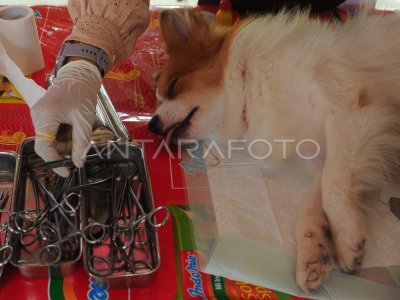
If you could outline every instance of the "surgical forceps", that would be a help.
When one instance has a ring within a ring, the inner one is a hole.
[[[8,229],[7,222],[4,222],[0,223],[0,239],[1,243],[0,252],[0,267],[3,267],[11,259],[12,251],[12,247],[7,243],[8,237]],[[5,190],[1,190],[0,193],[0,217],[1,219],[3,213],[5,213],[9,214],[9,211],[5,210],[4,209],[8,201],[9,196],[9,192]]]
[[[70,177],[66,179],[59,177],[53,177],[55,185],[54,189],[50,190],[48,173],[45,172],[29,170],[27,180],[29,179],[32,184],[33,194],[35,200],[33,209],[27,209],[18,211],[13,213],[8,220],[8,223],[10,231],[19,235],[19,243],[26,252],[33,258],[43,264],[52,264],[72,255],[79,247],[80,242],[78,238],[71,238],[67,240],[64,237],[68,234],[77,230],[79,226],[78,213],[81,201],[80,196],[77,192],[70,192],[69,190],[74,181],[75,173],[72,173]],[[60,241],[62,241],[58,247],[50,246]],[[42,200],[45,203],[43,208]]]
[[[44,170],[44,171],[56,168],[63,167],[74,167],[73,163],[72,158],[67,156],[66,158],[59,160],[55,161],[43,162],[36,164],[33,168],[33,170],[37,171],[38,170]],[[87,156],[86,161],[90,162],[94,160],[99,159],[98,154],[95,154]]]
[[[136,226],[140,223],[145,220],[147,224],[154,228],[159,228],[165,225],[169,218],[170,214],[170,213],[169,209],[165,206],[160,206],[153,210],[147,213],[144,210],[142,206],[139,201],[141,193],[142,185],[141,181],[139,184],[138,190],[138,194],[137,198],[131,186],[129,186],[129,192],[133,199],[136,205],[136,207],[139,211],[138,217],[137,218],[132,225],[132,226]],[[156,216],[156,215],[163,211],[165,212],[165,216],[162,220],[161,222],[157,223],[156,224],[154,220]]]
[[[3,245],[5,246],[0,247],[0,267],[2,267],[8,263],[11,258],[12,254],[12,250],[13,250],[12,246],[8,245]]]
[[[39,252],[39,263],[46,265],[50,265],[58,263],[62,259],[63,254],[67,254],[72,252],[77,251],[79,246],[78,237],[82,237],[87,243],[94,245],[99,244],[103,242],[107,239],[108,233],[108,226],[97,222],[87,224],[82,230],[76,230],[67,234],[63,237],[59,234],[60,238],[54,242],[50,244],[43,247]],[[60,228],[58,222],[58,217],[56,217],[55,221],[55,228]],[[100,236],[96,238],[96,236],[100,231]],[[51,261],[51,257],[53,257]]]
[[[66,155],[64,159],[59,160],[55,161],[43,162],[32,164],[33,166],[33,170],[47,170],[62,167],[74,167],[73,160],[72,162],[72,158],[70,155]],[[93,154],[86,155],[86,162],[91,162],[99,160],[108,160],[109,153],[110,151],[110,147],[106,146],[99,151],[95,151],[97,152]],[[111,143],[115,144],[117,143],[113,142]]]
[[[8,201],[9,197],[9,192],[5,190],[1,190],[0,193],[0,210],[3,210],[5,207]]]
[[[107,257],[103,255],[92,254],[88,259],[88,268],[91,274],[95,276],[101,277],[105,277],[109,276],[112,272],[120,272],[124,270],[131,273],[135,274],[145,269],[146,270],[152,271],[153,269],[150,263],[143,260],[134,260],[134,251],[138,249],[135,248],[135,242],[128,247],[125,246],[119,235],[110,237],[113,242],[108,245],[103,245],[108,248],[111,256]],[[113,231],[112,234],[116,234]]]

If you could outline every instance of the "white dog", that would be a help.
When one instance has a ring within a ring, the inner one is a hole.
[[[201,14],[193,10],[168,10],[161,13],[160,24],[169,59],[161,73],[157,93],[160,105],[148,126],[150,130],[165,137],[168,142],[178,139],[200,139],[215,135],[222,139],[268,140],[283,139],[296,140],[311,139],[320,145],[323,162],[319,184],[301,213],[296,231],[298,246],[297,283],[305,291],[317,288],[326,277],[336,262],[344,272],[351,272],[362,260],[366,235],[364,227],[365,212],[371,202],[377,199],[383,189],[388,189],[398,182],[400,171],[400,18],[396,16],[359,16],[341,25],[322,22],[308,17],[308,13],[281,13],[277,15],[245,20],[225,32],[215,31]],[[276,162],[280,158],[274,154],[270,159]]]

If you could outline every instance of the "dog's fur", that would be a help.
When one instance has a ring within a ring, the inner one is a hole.
[[[269,140],[282,139],[302,140],[311,138],[320,144],[324,161],[319,183],[303,210],[296,229],[298,246],[297,283],[305,291],[317,288],[326,277],[336,261],[343,271],[351,272],[362,259],[366,234],[364,227],[364,217],[369,201],[377,199],[383,189],[387,189],[398,183],[400,167],[400,19],[396,16],[370,16],[364,14],[340,25],[310,19],[307,13],[295,12],[244,20],[226,32],[217,32],[200,13],[192,10],[168,10],[161,13],[160,24],[169,59],[161,73],[157,93],[160,103],[150,128],[157,133],[176,138],[203,139],[213,135],[223,139]],[[280,157],[272,155],[271,159],[276,162]]]

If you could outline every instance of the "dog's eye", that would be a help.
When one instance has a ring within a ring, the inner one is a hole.
[[[178,77],[174,79],[170,84],[167,91],[167,97],[172,98],[174,94],[176,85],[179,78],[180,77]]]

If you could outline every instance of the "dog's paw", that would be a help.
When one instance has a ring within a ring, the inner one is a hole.
[[[303,237],[298,242],[297,264],[296,277],[297,283],[302,290],[307,293],[311,290],[317,289],[326,278],[334,266],[334,257],[335,255],[333,246],[329,236],[324,229],[319,230],[310,230],[305,232]]]
[[[354,271],[362,262],[363,257],[365,252],[365,242],[366,236],[364,232],[361,228],[361,226],[356,226],[352,226],[354,227],[335,231],[333,238],[335,245],[337,256],[337,260],[340,267],[343,272],[350,273]]]

